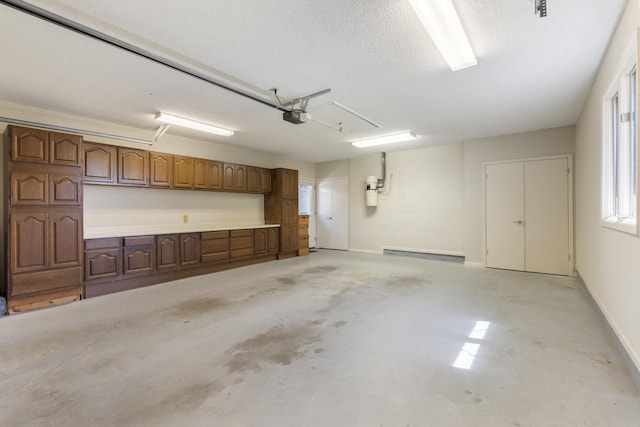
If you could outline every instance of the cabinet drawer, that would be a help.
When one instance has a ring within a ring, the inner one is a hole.
[[[154,245],[153,244],[155,240],[155,236],[136,236],[134,237],[125,237],[124,240],[124,245],[125,247],[129,246],[152,245]]]
[[[238,237],[248,237],[253,236],[254,231],[252,230],[254,229],[244,229],[242,230],[231,230],[230,232],[230,236],[231,238]]]
[[[203,240],[218,239],[227,239],[229,236],[229,231],[214,231],[212,232],[202,232],[201,235],[201,239]]]
[[[299,248],[309,248],[309,236],[299,237]]]
[[[229,239],[216,239],[214,240],[205,240],[201,241],[201,252],[203,255],[212,253],[221,252],[227,252],[229,249]]]
[[[11,296],[17,296],[37,292],[53,290],[60,288],[82,285],[82,267],[52,270],[50,271],[44,271],[14,275],[11,276]]]
[[[309,223],[309,215],[299,215],[298,222],[299,225],[302,226],[308,227]]]
[[[89,239],[84,241],[85,250],[89,250],[111,248],[117,248],[121,246],[121,238],[101,238],[99,239]]]

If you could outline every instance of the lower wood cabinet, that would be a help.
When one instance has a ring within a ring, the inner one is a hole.
[[[158,270],[169,269],[173,269],[178,267],[180,263],[179,252],[180,254],[180,242],[178,234],[170,234],[166,235],[160,235],[156,236],[156,240],[157,266]]]
[[[122,273],[122,247],[120,238],[107,238],[103,239],[93,239],[85,241],[85,281],[119,277]]]
[[[180,234],[180,266],[188,266],[198,264],[200,263],[200,246],[199,233],[189,233],[185,234]]]
[[[210,263],[224,261],[228,260],[230,256],[229,231],[216,231],[212,232],[201,232],[201,263]]]
[[[155,240],[154,236],[142,236],[140,237],[132,237],[124,238],[123,259],[123,274],[127,275],[139,273],[150,272],[155,269]]]
[[[254,253],[254,230],[230,230],[230,259],[252,256]]]

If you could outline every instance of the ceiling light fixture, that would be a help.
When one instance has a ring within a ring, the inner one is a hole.
[[[161,122],[197,130],[223,136],[230,136],[234,134],[234,131],[209,124],[185,118],[164,112],[158,112],[155,116],[155,120]]]
[[[412,7],[443,57],[453,71],[460,70],[477,64],[477,60],[451,0],[408,0]]]
[[[359,148],[369,147],[373,146],[393,143],[405,141],[410,140],[417,138],[415,134],[411,132],[405,132],[403,133],[383,136],[353,141],[352,145]]]

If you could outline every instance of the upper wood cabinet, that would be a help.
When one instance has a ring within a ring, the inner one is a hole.
[[[49,205],[54,206],[78,206],[82,205],[82,184],[80,176],[63,175],[55,174],[49,174],[49,189],[50,193],[49,198]]]
[[[124,185],[149,186],[149,151],[119,147],[118,147],[118,183]]]
[[[231,190],[235,191],[242,192],[246,191],[246,186],[247,168],[245,165],[241,165],[229,163],[224,163],[223,170],[223,190]]]
[[[271,193],[272,189],[272,173],[270,169],[261,168],[261,192],[265,194]]]
[[[11,126],[9,129],[11,145],[11,161],[34,163],[70,166],[82,166],[82,137],[79,135],[73,135],[50,132],[44,130]]]
[[[246,184],[246,189],[248,192],[257,193],[261,192],[261,179],[262,177],[261,168],[248,166],[246,168],[246,177],[247,175]]]
[[[48,204],[48,189],[49,181],[47,173],[36,172],[32,171],[13,171],[10,176],[11,184],[11,204],[17,206],[21,205],[44,206]]]
[[[223,189],[223,178],[224,166],[223,162],[212,160],[211,159],[209,165],[208,184],[208,188],[214,190],[219,190]]]
[[[198,189],[208,189],[209,160],[203,159],[193,159],[193,188]]]
[[[116,184],[117,179],[117,147],[113,146],[89,142],[84,142],[83,146],[84,156],[84,183]]]
[[[173,160],[173,164],[174,180],[173,184],[175,188],[193,188],[194,176],[194,159],[190,157],[180,156],[174,156]]]
[[[164,153],[150,152],[150,172],[149,177],[150,185],[154,187],[160,187],[171,188],[173,184],[173,164],[174,156]]]

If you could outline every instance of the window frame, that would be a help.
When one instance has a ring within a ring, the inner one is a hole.
[[[603,97],[602,178],[602,203],[601,226],[638,236],[638,200],[637,195],[638,181],[637,118],[637,46],[635,36],[628,46],[616,73]]]

